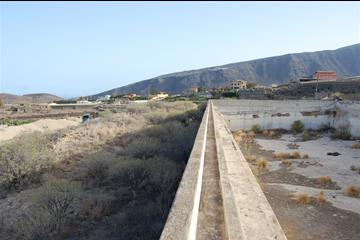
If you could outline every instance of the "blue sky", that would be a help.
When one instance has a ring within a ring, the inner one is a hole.
[[[109,89],[168,73],[297,52],[334,49],[360,42],[360,2],[299,2],[295,3],[275,2],[142,2],[0,2],[0,91],[16,94],[47,92],[66,97],[94,94]]]

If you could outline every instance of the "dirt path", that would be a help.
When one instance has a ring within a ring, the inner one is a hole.
[[[219,179],[219,168],[218,164],[216,146],[214,132],[213,117],[210,113],[209,117],[206,147],[204,165],[204,170],[202,182],[202,187],[198,220],[197,231],[197,239],[201,240],[202,239],[224,239],[224,223],[223,206],[221,193]]]

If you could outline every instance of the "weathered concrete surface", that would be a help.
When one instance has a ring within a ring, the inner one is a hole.
[[[286,240],[284,233],[278,222],[276,217],[240,150],[237,146],[230,132],[221,116],[209,102],[197,135],[193,149],[162,234],[160,239],[225,239],[256,240],[269,239]]]
[[[208,120],[209,110],[209,105],[208,105],[199,128],[194,144],[193,148],[179,186],[173,203],[160,239],[166,240],[173,239],[187,239],[191,240],[196,239],[196,231],[201,189],[203,169],[205,152]]]
[[[231,130],[235,131],[240,129],[249,130],[253,124],[258,124],[264,129],[290,129],[294,120],[301,120],[304,124],[306,128],[317,129],[326,123],[336,128],[342,125],[348,125],[351,131],[354,136],[360,136],[360,102],[346,102],[314,100],[215,100],[214,104],[223,115],[223,117]],[[336,116],[330,113],[336,111]]]
[[[204,168],[202,180],[202,186],[198,220],[196,236],[197,235],[196,239],[203,240],[214,239],[225,239],[224,230],[224,221],[223,204],[220,186],[219,168],[217,156],[216,139],[215,141],[213,115],[209,113],[208,130],[204,163]]]
[[[272,209],[260,187],[255,177],[252,173],[241,151],[238,147],[230,132],[216,107],[214,107],[213,111],[215,134],[218,152],[218,157],[220,169],[220,177],[223,201],[226,231],[229,239],[247,239],[251,240],[270,239],[285,240],[286,237]]]

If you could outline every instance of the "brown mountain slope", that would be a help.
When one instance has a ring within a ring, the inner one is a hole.
[[[318,70],[335,70],[339,76],[349,76],[360,75],[360,44],[356,44],[334,50],[330,50],[290,54],[230,64],[219,66],[200,69],[169,74],[138,82],[97,94],[92,96],[94,98],[108,94],[120,94],[132,92],[139,94],[147,95],[153,89],[165,91],[174,94],[179,93],[193,86],[204,87],[208,88],[222,86],[236,79],[242,79],[260,84],[269,85],[275,83],[283,83],[292,78],[301,77],[305,75],[309,75]]]
[[[50,94],[45,93],[29,94],[28,94],[21,96],[10,94],[4,93],[0,93],[0,99],[1,99],[3,103],[8,104],[30,103],[48,103],[53,101],[62,100],[63,100],[63,98]]]

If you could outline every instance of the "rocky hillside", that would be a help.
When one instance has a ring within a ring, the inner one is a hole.
[[[356,44],[334,50],[330,50],[290,54],[224,65],[163,75],[153,78],[110,90],[93,96],[94,97],[102,96],[108,94],[120,94],[132,92],[139,94],[146,95],[153,89],[165,91],[173,94],[180,93],[189,88],[194,86],[211,88],[226,85],[230,82],[237,79],[242,79],[264,85],[277,84],[286,82],[290,79],[309,75],[318,70],[335,70],[339,76],[349,76],[360,75],[360,44]]]
[[[62,100],[63,100],[63,98],[50,94],[45,93],[29,94],[24,95],[20,96],[11,94],[4,93],[0,93],[0,99],[1,99],[3,103],[8,104],[30,103],[48,103],[53,101]]]

